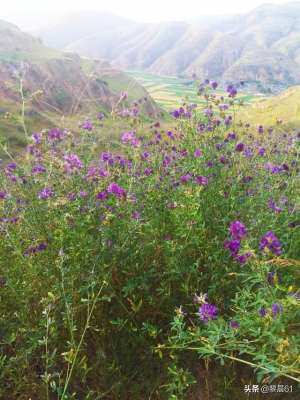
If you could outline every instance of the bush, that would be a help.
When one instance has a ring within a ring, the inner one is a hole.
[[[287,378],[299,382],[299,339],[297,319],[299,315],[298,271],[300,250],[299,195],[299,133],[286,131],[280,124],[273,130],[239,123],[234,119],[236,90],[230,86],[228,100],[220,99],[204,85],[201,90],[207,103],[205,111],[191,106],[174,111],[173,116],[178,119],[178,127],[165,133],[156,122],[147,133],[122,132],[119,143],[99,154],[95,126],[90,121],[79,137],[56,129],[34,135],[26,156],[4,166],[1,175],[1,241],[0,245],[1,279],[1,384],[0,394],[3,398],[116,399],[164,398],[173,399],[190,398],[195,377],[193,371],[199,357],[208,360],[218,360],[223,364],[234,361],[254,367],[260,379],[264,376]]]

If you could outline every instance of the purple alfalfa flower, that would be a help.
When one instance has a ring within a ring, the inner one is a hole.
[[[228,163],[228,159],[223,155],[222,154],[219,158],[219,161],[221,164],[225,164],[224,165]]]
[[[259,308],[258,313],[261,318],[264,318],[267,314],[267,309],[263,306]]]
[[[266,163],[265,165],[265,169],[273,174],[277,174],[283,171],[283,170],[282,166],[273,164],[274,163]]]
[[[144,175],[149,176],[153,173],[153,169],[148,167],[144,169]]]
[[[217,317],[217,307],[213,304],[207,303],[203,303],[199,308],[199,314],[200,320],[207,324],[208,321],[215,320]]]
[[[67,198],[68,196],[68,200],[71,201],[75,201],[77,197],[77,194],[74,192],[69,192]]]
[[[209,108],[204,109],[203,113],[207,118],[211,118],[212,117],[214,113],[213,112],[212,107],[207,107]]]
[[[190,181],[192,177],[190,174],[187,174],[183,175],[179,178],[181,183],[184,184]]]
[[[31,137],[35,144],[36,145],[40,144],[42,140],[42,136],[41,133],[40,133],[34,132],[36,133],[33,133]]]
[[[91,131],[93,128],[93,124],[91,120],[87,118],[80,124],[80,127],[85,130]]]
[[[257,129],[257,132],[260,134],[264,133],[264,127],[261,125],[259,125]]]
[[[214,162],[211,160],[209,160],[206,165],[208,165],[206,166],[210,168],[214,166]]]
[[[231,222],[229,230],[233,239],[239,240],[243,239],[246,235],[247,234],[247,230],[244,224],[237,220],[236,220],[232,222]]]
[[[175,140],[175,137],[172,131],[168,131],[167,134],[167,135],[171,140]]]
[[[251,176],[245,176],[244,178],[243,176],[243,180],[242,178],[243,183],[250,183],[253,179],[253,177]]]
[[[133,131],[126,131],[121,134],[121,140],[123,144],[131,143],[135,138],[136,140],[135,132]]]
[[[73,173],[77,172],[84,167],[79,157],[75,154],[69,154],[64,156],[65,163],[64,164],[64,168],[65,172],[70,174]]]
[[[251,258],[253,254],[251,252],[247,252],[245,253],[240,255],[236,255],[234,258],[242,265],[246,264],[248,262],[249,258]]]
[[[223,147],[224,149],[224,144],[222,143],[217,143],[215,146],[218,151],[220,151]]]
[[[280,314],[283,312],[283,306],[281,304],[277,303],[273,303],[271,307],[272,313],[273,318],[275,318]]]
[[[45,167],[43,165],[39,164],[33,166],[31,172],[33,173],[31,174],[36,174],[45,173],[47,171]]]
[[[7,193],[3,191],[0,191],[0,200],[2,200],[6,199],[7,195]]]
[[[277,206],[273,199],[270,198],[268,201],[268,207],[272,210],[277,213],[279,213],[283,211],[283,209]]]
[[[194,157],[197,158],[201,156],[202,154],[201,150],[198,148],[196,149],[195,149],[194,153]]]
[[[240,250],[241,244],[240,240],[233,239],[231,240],[226,240],[224,243],[224,248],[230,251],[231,255],[232,256],[236,256]]]
[[[97,199],[103,201],[107,199],[108,195],[107,191],[105,189],[104,191],[98,192],[96,196]]]
[[[8,172],[12,172],[16,170],[17,168],[17,164],[14,162],[10,162],[12,163],[8,163],[6,166],[5,170]]]
[[[276,272],[274,271],[269,271],[267,274],[267,282],[271,285],[273,286],[275,282],[276,274]]]
[[[224,111],[228,110],[229,106],[228,104],[224,103],[223,103],[219,105],[219,110],[224,112]]]
[[[245,148],[245,147],[244,143],[238,143],[235,148],[236,151],[239,152],[243,152]]]
[[[64,133],[58,128],[54,128],[48,131],[47,140],[51,143],[58,141],[62,141],[64,137]]]
[[[142,156],[140,156],[142,161],[146,161],[149,157],[150,156],[149,152],[145,151],[140,155]]]
[[[259,246],[260,250],[264,250],[267,249],[271,251],[274,254],[278,256],[281,255],[282,252],[281,243],[279,240],[272,231],[269,231],[261,238]]]
[[[208,185],[208,178],[205,176],[196,176],[195,181],[198,185],[204,186]]]
[[[258,155],[262,156],[263,157],[265,155],[266,151],[266,149],[262,147],[258,150]]]
[[[45,188],[41,191],[40,191],[38,195],[39,199],[44,200],[46,200],[54,196],[54,192],[51,188],[47,187]]]
[[[237,89],[231,84],[232,85],[228,85],[226,90],[227,92],[229,97],[234,98],[237,94]]]
[[[244,157],[249,158],[251,158],[253,154],[253,151],[251,147],[249,146],[245,146],[244,152],[243,153]]]
[[[240,327],[240,323],[239,322],[235,320],[231,320],[229,323],[229,325],[231,329],[238,329]]]
[[[79,194],[80,198],[84,199],[84,198],[88,197],[88,192],[84,191],[80,191]]]
[[[133,219],[137,221],[141,219],[141,215],[139,211],[133,211],[132,214],[132,219]]]
[[[226,139],[229,140],[233,140],[237,139],[236,133],[235,132],[232,132],[228,133],[228,134]]]
[[[126,198],[126,191],[120,186],[117,183],[113,182],[109,184],[107,188],[107,192],[110,194],[112,194],[116,197],[120,199],[122,199]]]
[[[35,254],[39,252],[45,251],[47,248],[48,247],[46,243],[41,243],[35,246],[31,246],[24,252],[24,256],[29,256]]]
[[[218,87],[218,83],[215,81],[211,81],[210,84],[213,90],[214,90]]]

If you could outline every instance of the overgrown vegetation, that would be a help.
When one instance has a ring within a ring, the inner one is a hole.
[[[207,82],[198,88],[206,105],[204,110],[192,105],[173,111],[178,126],[171,130],[164,131],[158,122],[153,122],[148,130],[138,122],[138,105],[131,110],[123,109],[121,100],[110,117],[113,124],[126,121],[129,130],[120,132],[118,141],[102,145],[103,113],[93,120],[81,121],[81,135],[55,128],[34,133],[25,155],[2,165],[0,187],[0,322],[1,341],[0,366],[0,397],[4,399],[192,399],[200,389],[203,396],[206,389],[198,384],[205,374],[205,367],[218,369],[218,384],[213,399],[242,398],[242,389],[228,385],[228,369],[246,364],[249,381],[253,370],[259,380],[293,384],[295,392],[299,383],[299,270],[300,260],[299,181],[299,131],[286,131],[280,123],[275,128],[236,123],[236,88],[228,87],[226,98],[215,95],[216,82]]]

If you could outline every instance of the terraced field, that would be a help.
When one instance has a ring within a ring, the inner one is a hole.
[[[175,77],[165,76],[160,76],[138,71],[130,71],[126,73],[134,78],[147,89],[150,94],[158,104],[167,110],[173,109],[179,106],[185,101],[187,101],[191,103],[204,104],[204,101],[196,93],[196,89],[194,80]],[[238,97],[246,104],[250,104],[257,100],[258,96],[261,100],[261,95],[251,92],[245,91]],[[222,90],[218,90],[217,93],[222,94]]]

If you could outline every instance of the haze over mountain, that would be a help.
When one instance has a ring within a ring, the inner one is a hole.
[[[19,120],[21,105],[20,83],[22,79],[24,97],[26,101],[26,122],[29,130],[40,129],[53,123],[52,118],[57,121],[60,117],[95,113],[100,111],[109,112],[118,101],[122,91],[126,91],[128,95],[128,106],[135,101],[141,101],[141,110],[147,115],[155,115],[160,111],[146,90],[132,78],[103,61],[83,59],[76,54],[66,53],[44,46],[40,40],[19,30],[17,26],[0,20],[0,134],[6,137],[10,136],[10,131],[14,141],[20,142],[24,134]]]
[[[211,17],[206,20],[201,19],[191,22],[178,21],[157,23],[145,23],[133,21],[107,13],[96,13],[88,12],[71,14],[46,29],[41,30],[37,33],[47,45],[95,59],[106,59],[119,68],[130,70],[144,70],[158,74],[191,76],[195,73],[201,78],[221,79],[229,81],[240,80],[279,81],[286,84],[300,83],[300,1],[283,5],[268,4],[261,6],[246,14],[226,17]]]

